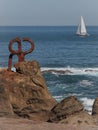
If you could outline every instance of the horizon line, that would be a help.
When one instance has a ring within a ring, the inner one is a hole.
[[[77,25],[0,25],[0,27],[9,26],[9,27],[14,26],[22,26],[20,27],[24,26],[22,27],[27,26],[36,26],[34,27],[38,26],[40,27],[43,26],[51,26],[49,27],[55,26],[53,27],[58,26],[59,27],[60,26],[64,27],[69,26],[79,26]],[[93,26],[98,26],[98,25],[86,25],[86,27]]]

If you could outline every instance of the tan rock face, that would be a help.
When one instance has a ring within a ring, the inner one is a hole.
[[[4,117],[9,116],[13,116],[14,115],[12,106],[11,106],[8,96],[3,87],[3,85],[2,81],[5,81],[2,79],[0,79],[0,116],[6,116]]]
[[[40,70],[40,67],[37,61],[30,61],[26,62],[19,62],[15,64],[16,72],[10,72],[6,70],[0,70],[0,116],[4,116],[4,117],[8,116],[12,116],[13,117],[17,115],[21,117],[31,119],[37,121],[44,121],[66,123],[70,124],[69,121],[72,124],[93,124],[93,120],[91,116],[88,115],[86,111],[84,111],[84,108],[80,101],[78,101],[76,97],[72,96],[66,98],[59,103],[51,96],[47,88],[46,83],[44,79]],[[97,114],[98,103],[98,99],[97,98],[93,107],[93,114],[95,113]],[[85,116],[85,120],[84,118]]]
[[[68,117],[69,116],[80,112],[84,110],[84,108],[80,101],[78,101],[76,97],[72,96],[71,96],[67,98],[66,98],[56,105],[52,110],[53,115],[50,117],[50,121],[53,122],[57,121],[57,122]]]
[[[91,115],[89,115],[86,111],[82,111],[82,112],[77,113],[68,117],[67,118],[60,121],[60,123],[74,125],[94,125],[95,124],[94,120]]]
[[[56,100],[51,96],[48,90],[44,79],[41,73],[39,65],[36,61],[30,61],[26,62],[19,62],[15,64],[15,67],[17,72],[11,72],[3,71],[1,76],[0,77],[2,77],[1,85],[0,87],[4,88],[9,98],[9,100],[13,108],[13,111],[18,115],[22,117],[24,117],[35,120],[40,120],[47,121],[51,110],[54,106],[56,104],[57,104]],[[2,76],[3,74],[3,78]]]
[[[92,115],[97,115],[98,117],[98,98],[96,98],[93,105],[92,111]]]

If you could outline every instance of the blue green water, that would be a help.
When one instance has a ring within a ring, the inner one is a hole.
[[[11,39],[18,37],[22,38],[25,37],[31,38],[34,41],[35,47],[34,51],[30,54],[25,57],[26,60],[34,60],[36,59],[39,63],[42,71],[44,71],[43,74],[44,77],[49,90],[53,97],[57,99],[59,101],[68,96],[75,95],[78,99],[82,101],[85,107],[88,111],[91,111],[91,107],[95,98],[98,97],[98,44],[98,27],[94,26],[87,27],[88,33],[91,35],[88,37],[79,37],[75,35],[77,28],[78,27],[72,26],[40,26],[30,27],[32,26],[26,27],[22,26],[21,28],[20,26],[14,27],[10,27],[4,26],[6,27],[0,27],[0,66],[3,67],[7,67],[8,63],[8,55],[9,57],[8,45]],[[23,50],[25,50],[29,48],[29,44],[25,43],[21,43],[23,44]],[[13,56],[13,63],[17,61],[17,56]],[[17,49],[17,43],[13,48]],[[46,73],[47,70],[51,70],[49,71]]]

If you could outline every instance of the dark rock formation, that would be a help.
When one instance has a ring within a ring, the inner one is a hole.
[[[52,73],[53,72],[59,74],[70,74],[74,73],[69,70],[59,70],[51,69],[49,70],[43,70],[44,73]]]
[[[51,111],[52,111],[52,115],[49,120],[51,122],[55,122],[56,121],[57,122],[63,119],[68,117],[69,116],[80,112],[84,110],[84,108],[80,101],[78,101],[76,97],[72,96],[71,96],[67,98],[66,98],[56,105]]]

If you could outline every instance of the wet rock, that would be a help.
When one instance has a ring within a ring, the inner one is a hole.
[[[60,70],[50,69],[48,70],[41,71],[44,73],[50,73],[63,74],[70,74],[74,73],[69,70]]]

